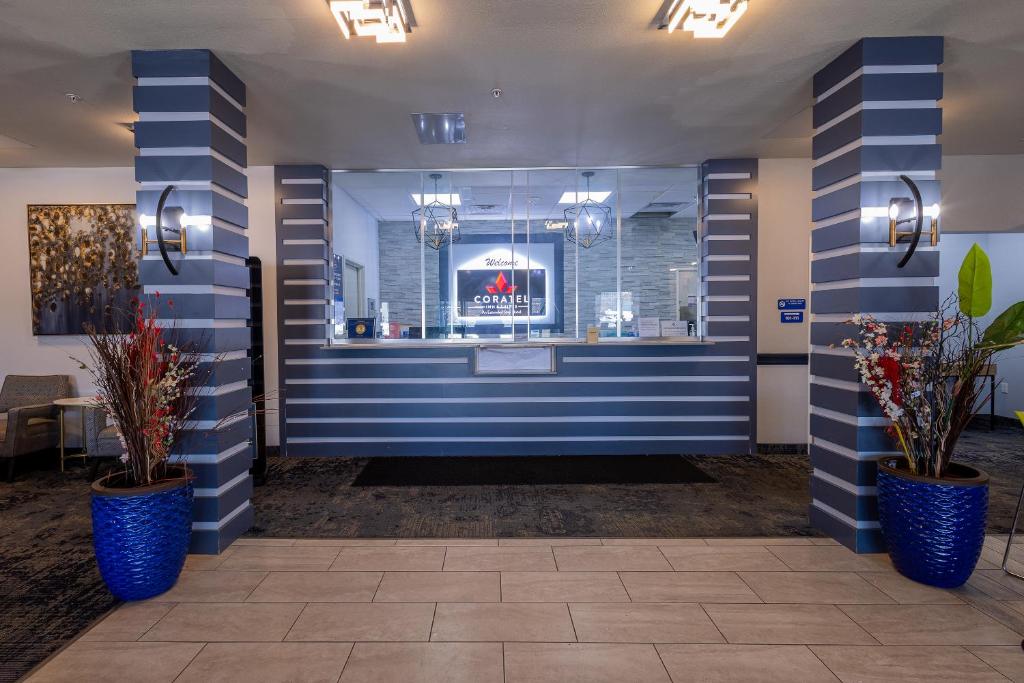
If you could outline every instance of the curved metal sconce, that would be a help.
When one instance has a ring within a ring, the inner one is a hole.
[[[888,212],[889,216],[889,246],[894,248],[902,238],[910,237],[910,245],[906,253],[896,266],[902,269],[909,261],[915,252],[920,240],[923,227],[924,209],[920,190],[914,181],[906,175],[898,176],[910,189],[914,199],[902,197],[890,199]],[[935,204],[932,212],[930,228],[930,236],[931,246],[936,246],[938,242],[938,219],[939,207]],[[911,221],[915,222],[914,230],[906,231],[897,230],[898,226]]]
[[[142,255],[147,256],[149,249],[149,245],[155,243],[157,244],[164,263],[171,274],[177,277],[178,271],[170,259],[167,250],[167,244],[178,246],[181,254],[187,254],[187,243],[186,226],[179,223],[179,227],[162,226],[162,220],[166,202],[170,193],[176,188],[172,185],[168,185],[162,192],[157,203],[155,219],[156,240],[149,240],[146,226],[142,225]],[[179,239],[166,240],[163,235],[164,230],[177,234]],[[184,212],[180,207],[170,207],[167,211],[176,211],[179,219]]]

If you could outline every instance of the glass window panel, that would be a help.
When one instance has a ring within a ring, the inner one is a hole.
[[[575,170],[542,169],[526,171],[524,198],[522,205],[523,216],[526,220],[524,232],[529,244],[528,265],[531,274],[530,299],[534,314],[529,321],[529,334],[531,338],[576,338],[577,332],[576,248],[566,238],[566,226],[565,209],[571,206],[571,198],[564,196],[574,191],[576,174]],[[585,325],[581,332],[585,336]]]
[[[572,252],[574,275],[578,294],[579,336],[585,337],[589,327],[597,327],[601,337],[617,337],[620,324],[620,300],[617,283],[618,240],[617,229],[618,181],[616,169],[584,169],[576,171],[572,189],[575,193],[563,197],[563,215],[567,225],[567,241]],[[621,318],[623,330],[631,329],[634,324],[632,310],[632,293],[623,292]]]
[[[623,336],[656,333],[662,336],[696,336],[698,332],[699,258],[694,234],[697,229],[697,172],[692,168],[668,169],[624,169],[620,171],[622,230],[621,249],[622,255],[621,282],[623,309]],[[633,322],[629,325],[626,310],[631,310]]]
[[[421,330],[421,299],[423,291],[420,264],[421,245],[417,239],[417,229],[413,212],[419,208],[418,195],[422,193],[421,173],[417,172],[386,173],[345,172],[332,174],[332,220],[335,281],[343,283],[341,295],[335,294],[336,331],[345,336],[345,318],[372,317],[376,319],[377,336],[387,338],[406,337]],[[348,273],[349,287],[343,287]]]
[[[485,339],[511,339],[514,319],[523,312],[520,299],[524,295],[515,285],[514,251],[513,174],[508,171],[466,171],[453,174],[461,205],[459,211],[459,239],[439,252],[439,259],[442,278],[439,292],[447,312],[445,322],[454,338]]]
[[[345,317],[376,317],[382,338],[524,340],[544,338],[586,338],[588,326],[597,326],[602,336],[695,335],[699,328],[699,266],[695,240],[697,169],[577,169],[500,171],[333,173],[333,220],[336,281],[336,335],[345,336]]]

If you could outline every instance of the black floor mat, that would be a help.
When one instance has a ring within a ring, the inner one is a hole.
[[[605,484],[672,484],[713,483],[717,482],[696,466],[679,456],[632,456],[487,457],[377,457],[370,460],[354,480],[351,486],[447,486]]]

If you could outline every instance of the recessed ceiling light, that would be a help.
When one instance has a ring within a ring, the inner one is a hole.
[[[612,193],[609,191],[593,191],[589,192],[565,192],[559,200],[558,204],[576,204],[589,199],[596,202],[604,202]]]
[[[412,113],[411,117],[421,144],[466,144],[466,125],[464,113]]]
[[[437,201],[454,206],[461,206],[461,196],[457,193],[442,193],[427,193],[423,194],[423,199],[421,203],[420,193],[413,193],[410,195],[413,201],[418,205],[425,205]]]
[[[70,92],[66,93],[65,92],[65,96],[71,103],[76,104],[80,103],[83,99],[78,94]]]
[[[659,28],[666,28],[670,34],[679,29],[691,32],[695,38],[723,38],[748,9],[749,0],[672,0],[667,9],[662,15],[662,21]]]
[[[406,0],[328,0],[328,6],[346,40],[353,36],[364,37],[373,36],[378,43],[406,42],[406,34],[411,33],[410,11],[405,5]]]

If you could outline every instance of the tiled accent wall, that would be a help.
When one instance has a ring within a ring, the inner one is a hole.
[[[196,478],[191,552],[218,553],[249,528],[252,521],[250,465],[252,461],[251,423],[245,412],[251,403],[248,271],[244,263],[248,253],[245,86],[210,50],[133,51],[134,107],[139,119],[135,126],[137,198],[138,213],[154,217],[159,196],[166,185],[175,185],[167,206],[181,206],[190,216],[209,217],[210,226],[188,229],[188,254],[171,253],[180,273],[172,276],[155,249],[141,262],[141,278],[146,294],[161,293],[161,318],[172,319],[186,339],[196,342],[209,359],[219,354],[223,359],[202,391],[194,430],[185,438],[184,455]],[[173,311],[166,308],[166,300],[173,299]],[[149,239],[155,239],[155,230],[149,228]]]
[[[697,262],[696,244],[692,236],[697,224],[695,219],[642,216],[622,218],[622,289],[633,293],[640,315],[675,320],[675,275],[669,269]],[[389,303],[390,321],[419,325],[420,319],[419,258],[420,244],[416,241],[411,222],[384,221],[379,223],[381,301]],[[616,244],[608,240],[589,249],[580,249],[580,333],[585,336],[587,324],[595,324],[595,298],[602,292],[614,292],[616,288]],[[574,332],[575,316],[575,271],[574,244],[565,243],[563,260],[565,331],[570,335]],[[427,325],[436,325],[439,318],[438,252],[428,248],[425,263]],[[513,226],[509,221],[460,221],[460,233],[465,234],[510,234]],[[515,223],[516,241],[525,240],[523,220]]]
[[[279,402],[279,422],[282,436],[281,451],[286,456],[289,452],[289,402],[289,380],[295,377],[308,358],[315,357],[321,346],[327,343],[331,334],[331,241],[329,203],[329,170],[321,165],[275,165],[275,212],[277,264],[279,370],[282,398]]]
[[[888,247],[888,218],[872,214],[886,209],[890,198],[910,196],[909,190],[897,177],[903,173],[917,180],[926,207],[939,201],[940,189],[935,175],[941,164],[941,148],[936,138],[941,132],[943,38],[939,37],[864,38],[814,76],[813,201],[812,209],[810,447],[812,466],[810,518],[812,523],[858,553],[884,550],[878,523],[875,480],[877,459],[897,449],[885,433],[888,424],[854,370],[852,353],[834,346],[858,331],[846,322],[854,313],[869,313],[886,322],[917,321],[937,308],[939,255],[924,236],[916,254],[903,270],[895,268],[907,246]]]
[[[712,341],[723,352],[739,354],[748,359],[749,382],[746,386],[751,406],[756,405],[757,281],[758,199],[757,195],[758,163],[757,159],[717,159],[705,161],[701,166],[700,205],[701,290],[705,339]],[[756,409],[751,409],[751,448],[756,450]]]

